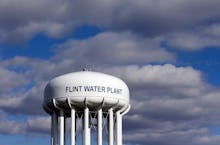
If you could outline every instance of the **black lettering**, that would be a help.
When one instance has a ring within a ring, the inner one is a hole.
[[[66,86],[66,91],[64,92],[70,92],[70,87],[68,86]]]
[[[84,91],[87,92],[89,91],[89,86],[84,86]]]

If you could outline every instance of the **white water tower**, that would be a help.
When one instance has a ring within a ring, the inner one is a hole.
[[[67,117],[71,117],[71,145],[76,145],[76,137],[77,119],[82,118],[81,127],[82,125],[82,145],[91,145],[91,119],[95,119],[97,131],[96,135],[97,139],[97,145],[103,145],[103,126],[104,120],[106,120],[107,130],[107,138],[108,145],[122,145],[122,116],[129,111],[130,107],[129,100],[129,90],[127,86],[123,81],[116,77],[101,73],[88,71],[84,71],[80,72],[76,72],[63,75],[55,78],[50,81],[47,85],[44,92],[44,102],[43,106],[46,112],[51,115],[51,145],[58,145],[58,140],[60,145],[65,145],[65,120]]]

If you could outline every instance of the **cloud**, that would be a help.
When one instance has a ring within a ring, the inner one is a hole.
[[[122,78],[129,86],[131,93],[131,111],[124,118],[124,140],[126,144],[153,145],[218,145],[220,140],[219,134],[211,130],[209,126],[219,126],[220,116],[219,112],[220,94],[219,90],[205,81],[202,72],[191,67],[175,67],[176,56],[172,48],[193,51],[206,48],[219,46],[219,24],[216,20],[220,17],[219,0],[202,1],[198,0],[170,0],[166,1],[160,0],[155,1],[149,0],[131,1],[103,0],[85,1],[77,0],[72,1],[66,0],[40,0],[36,1],[30,0],[22,0],[18,2],[13,0],[1,0],[0,5],[0,43],[25,42],[40,33],[53,38],[60,38],[69,34],[82,24],[94,25],[106,31],[84,40],[78,40],[70,39],[62,44],[55,45],[54,56],[45,60],[19,56],[0,61],[0,74],[1,78],[0,85],[0,114],[2,118],[0,122],[0,134],[48,134],[50,129],[50,117],[42,110],[43,90],[48,80],[65,73],[81,70],[85,67],[89,67],[93,70],[108,73]],[[8,116],[18,114],[27,118],[23,123],[13,120]],[[149,64],[160,64],[158,65],[147,65]]]
[[[133,144],[161,144],[174,145],[178,144],[181,145],[186,143],[191,145],[200,144],[206,145],[208,143],[215,145],[218,141],[220,139],[218,135],[212,134],[208,127],[212,124],[214,126],[219,124],[219,115],[218,108],[216,107],[219,101],[219,91],[205,83],[200,72],[190,67],[178,67],[168,64],[166,65],[155,65],[153,66],[149,65],[140,67],[136,66],[122,66],[104,70],[104,71],[122,78],[129,86],[131,93],[131,105],[132,107],[129,113],[125,116],[124,125],[124,136],[125,142]],[[189,143],[187,138],[191,138]]]
[[[159,35],[169,32],[176,31],[189,27],[194,26],[197,24],[205,22],[207,20],[214,19],[219,17],[219,11],[217,6],[220,2],[216,0],[212,0],[208,2],[196,0],[187,1],[181,0],[176,1],[174,0],[165,1],[161,0],[157,1],[146,1],[142,0],[137,2],[131,1],[127,1],[121,5],[120,9],[118,9],[117,13],[113,18],[113,28],[119,29],[128,29],[142,34],[146,36]]]
[[[138,66],[133,64],[133,65],[115,65],[106,67],[102,65],[96,67],[95,70],[103,72],[117,76],[123,79],[128,85],[131,91],[131,102],[132,108],[129,114],[125,115],[124,126],[124,140],[126,143],[139,144],[168,144],[175,145],[178,143],[181,145],[186,143],[190,137],[189,145],[205,145],[208,143],[216,145],[219,139],[217,135],[211,133],[208,126],[219,124],[218,101],[219,92],[215,88],[208,84],[203,80],[203,76],[201,72],[191,67],[177,67],[171,64],[159,65],[150,65]],[[19,133],[26,134],[30,133],[35,134],[47,134],[49,131],[50,118],[44,114],[42,108],[43,95],[42,95],[44,86],[49,79],[59,74],[59,68],[63,71],[70,71],[74,68],[78,69],[79,64],[75,65],[80,59],[73,61],[73,68],[70,68],[68,63],[64,65],[71,58],[67,55],[73,50],[65,50],[63,51],[58,51],[62,57],[55,56],[47,61],[36,59],[32,59],[25,57],[16,57],[12,59],[1,62],[3,67],[7,67],[18,68],[22,66],[26,69],[24,76],[35,81],[39,79],[39,82],[35,84],[25,92],[23,96],[17,96],[10,98],[5,98],[0,101],[0,108],[7,113],[12,114],[31,115],[32,117],[28,117],[27,122],[25,126],[20,126],[20,124],[14,124],[19,128],[12,133],[16,134]],[[8,124],[12,126],[15,121],[13,122],[9,121]],[[86,49],[81,51],[84,53],[89,50]],[[34,113],[36,116],[32,116]]]
[[[175,67],[174,65],[168,64],[164,64],[166,65],[147,65],[142,67],[138,67],[137,65],[121,67],[113,67],[112,72],[116,74],[117,75],[119,75],[127,81],[127,82],[137,86],[138,84],[142,85],[146,83],[149,84],[153,84],[153,83],[158,86],[162,85],[164,86],[166,85],[171,87],[180,86],[188,86],[192,87],[194,86],[198,86],[202,84],[201,76],[201,72],[200,72],[196,70],[191,67]],[[185,76],[184,78],[181,76]]]
[[[15,120],[7,119],[11,117],[11,116],[2,111],[0,111],[1,120],[0,123],[1,128],[0,129],[0,134],[7,135],[14,135],[19,134],[30,135],[30,133],[33,134],[49,134],[50,132],[50,121],[51,121],[49,116],[35,116],[29,117],[26,119],[21,120],[23,121]],[[19,118],[23,116],[17,116]]]
[[[191,145],[206,145],[208,144],[213,145],[217,145],[220,139],[219,136],[215,135],[212,135],[206,128],[203,128],[199,129],[182,130],[178,131],[171,131],[167,133],[157,132],[151,132],[150,130],[148,131],[136,133],[131,133],[127,135],[125,135],[125,139],[129,139],[129,143],[130,142],[134,144],[149,144],[154,145],[158,144],[162,145],[182,145],[186,144]]]
[[[135,65],[120,67],[115,67],[108,69],[105,70],[105,72],[115,75],[123,79],[128,83],[132,90],[130,91],[134,93],[134,94],[145,95],[143,96],[159,95],[159,96],[164,94],[165,96],[164,92],[169,92],[168,96],[169,95],[183,97],[191,96],[190,97],[199,95],[202,88],[203,89],[205,85],[205,84],[202,79],[202,73],[196,70],[191,67],[175,67],[174,65],[168,64],[164,64],[166,65],[148,65],[140,67]],[[145,94],[140,94],[143,93]]]
[[[24,125],[20,123],[17,123],[17,121],[13,121],[3,120],[4,121],[0,121],[0,127],[1,125],[0,134],[10,135],[9,134],[11,135],[14,134],[19,134],[23,133],[24,127]]]
[[[29,132],[33,133],[37,133],[42,134],[42,133],[49,134],[51,129],[51,119],[48,115],[47,117],[42,116],[38,116],[36,117],[32,117],[28,118],[27,123],[26,129],[27,133]]]
[[[132,108],[129,114],[126,115],[124,124],[125,142],[130,143],[147,144],[145,143],[158,144],[162,142],[173,145],[177,142],[184,142],[181,136],[183,133],[186,138],[192,135],[191,132],[195,132],[196,136],[192,142],[193,145],[197,143],[197,140],[202,140],[206,137],[208,141],[214,138],[218,141],[218,137],[209,133],[208,125],[218,125],[219,114],[217,108],[219,92],[203,80],[203,75],[200,71],[190,67],[177,67],[171,64],[159,65],[146,65],[138,66],[137,63],[141,63],[145,64],[153,62],[158,62],[162,63],[169,62],[175,62],[175,55],[161,46],[161,38],[142,38],[128,32],[122,33],[105,32],[98,35],[87,40],[70,40],[62,44],[56,46],[55,55],[48,60],[36,59],[18,56],[5,60],[1,61],[2,69],[6,71],[5,75],[10,72],[20,78],[20,73],[22,80],[27,80],[32,83],[26,85],[22,92],[12,92],[12,97],[1,97],[0,104],[0,108],[8,114],[13,115],[18,114],[28,116],[35,115],[39,117],[29,117],[25,126],[20,127],[16,124],[18,128],[13,134],[19,133],[26,134],[30,133],[35,134],[47,134],[49,130],[49,124],[50,122],[48,117],[43,117],[45,114],[42,108],[43,96],[43,90],[47,81],[58,75],[69,72],[80,70],[82,66],[92,66],[94,71],[100,71],[120,77],[128,84],[131,91],[131,102]],[[129,132],[135,132],[134,136],[137,135],[139,140],[133,139]],[[173,141],[168,140],[165,142],[165,138],[177,138]],[[209,97],[217,101],[207,101]],[[9,121],[9,126],[14,123]],[[19,130],[25,128],[25,131]]]
[[[0,26],[1,26],[0,30],[2,34],[0,38],[0,42],[20,42],[28,40],[36,34],[41,33],[43,33],[51,37],[58,37],[62,36],[67,33],[70,29],[71,22],[63,22],[63,20],[65,16],[64,10],[66,6],[66,4],[61,2],[61,1],[52,2],[51,0],[41,1],[43,0],[35,1],[31,1],[23,0],[19,2],[17,2],[12,0],[6,1],[4,0],[0,2],[0,7],[1,11],[0,12]],[[21,37],[16,37],[19,36]]]
[[[148,65],[140,67],[136,66],[128,66],[114,67],[110,69],[104,69],[104,72],[112,74],[121,78],[127,83],[130,89],[131,93],[132,115],[136,113],[142,116],[148,116],[149,118],[163,120],[186,120],[202,119],[199,117],[203,117],[209,115],[213,115],[217,113],[216,111],[217,109],[214,104],[219,104],[214,101],[204,101],[209,99],[218,101],[217,96],[220,95],[218,91],[204,81],[201,72],[190,67],[176,67],[173,65],[167,64],[165,65]],[[208,105],[209,107],[205,106]]]
[[[58,75],[72,71],[75,69],[82,69],[82,66],[94,66],[98,65],[99,67],[107,65],[107,66],[116,65],[135,63],[143,62],[170,61],[174,61],[174,57],[173,54],[168,52],[159,46],[158,41],[154,40],[156,42],[151,42],[148,40],[143,39],[139,39],[129,33],[118,34],[114,33],[104,33],[99,35],[88,40],[78,41],[74,40],[70,40],[63,44],[58,46],[58,50],[56,51],[56,55],[49,60],[44,60],[18,56],[7,60],[2,61],[1,64],[4,68],[15,70],[15,74],[22,72],[21,80],[28,80],[29,84],[26,84],[27,90],[22,92],[12,92],[11,97],[5,97],[0,100],[0,107],[6,111],[13,114],[21,113],[24,114],[42,114],[41,104],[43,99],[43,90],[45,85],[47,81]],[[109,51],[105,52],[107,45]]]
[[[1,79],[0,88],[0,92],[2,95],[3,96],[7,94],[8,95],[14,91],[18,90],[19,89],[20,89],[25,86],[25,84],[29,81],[24,79],[23,78],[22,74],[18,73],[15,72],[15,71],[7,69],[8,68],[0,67],[0,73]]]
[[[0,126],[1,126],[0,129],[0,134],[9,135],[24,133],[24,131],[25,125],[19,122],[13,120],[9,120],[5,117],[8,115],[4,112],[0,110],[0,117],[1,115]]]
[[[71,59],[76,63],[80,62],[80,64],[90,65],[107,64],[105,65],[112,64],[116,65],[119,64],[131,64],[138,63],[161,62],[167,62],[171,61],[174,62],[175,58],[174,54],[170,53],[160,46],[160,38],[148,39],[139,38],[129,33],[117,33],[105,32],[107,33],[102,33],[92,38],[86,40],[78,41],[74,40],[70,40],[63,44],[57,47],[59,48],[56,54],[58,54],[53,58],[56,59],[61,60],[61,58]]]
[[[218,0],[201,1],[197,0],[169,0],[165,2],[163,0],[153,1],[146,1],[142,0],[137,2],[132,0],[124,1],[109,0],[105,1],[98,0],[92,1],[87,0],[83,1],[75,0],[76,1],[62,0],[53,1],[51,0],[40,0],[36,1],[32,0],[22,0],[18,2],[13,0],[4,0],[0,2],[0,31],[1,33],[0,42],[19,42],[28,40],[37,34],[42,33],[50,37],[55,37],[55,38],[64,36],[68,34],[81,24],[89,24],[104,28],[108,30],[119,31],[130,31],[134,33],[149,37],[156,36],[167,33],[174,32],[200,24],[206,23],[206,21],[213,21],[220,17],[218,5],[220,4]]]
[[[209,47],[216,47],[220,46],[219,39],[220,41],[220,37],[219,33],[220,29],[220,25],[219,23],[215,23],[207,26],[201,26],[190,31],[186,31],[172,34],[169,35],[166,40],[169,47],[171,47],[177,49],[185,50],[190,51],[194,51],[203,49]]]
[[[21,78],[11,84],[9,86],[16,86],[22,84],[22,91],[11,91],[12,96],[5,96],[0,98],[0,109],[9,115],[13,115],[17,114],[27,116],[26,124],[22,125],[13,121],[6,119],[7,124],[1,123],[0,125],[17,126],[17,129],[12,132],[7,132],[10,134],[48,134],[50,119],[42,109],[43,95],[43,90],[48,80],[64,73],[81,70],[82,66],[92,66],[93,71],[98,71],[114,75],[123,79],[129,86],[131,93],[131,102],[132,108],[129,114],[125,115],[124,126],[124,138],[126,143],[139,144],[162,144],[175,145],[179,142],[186,143],[189,137],[191,141],[188,145],[205,145],[208,143],[215,145],[215,141],[209,141],[214,140],[218,141],[219,137],[211,132],[208,126],[214,126],[219,124],[218,101],[219,91],[204,80],[202,72],[191,67],[178,67],[172,64],[156,65],[146,65],[149,63],[158,63],[175,62],[175,55],[161,46],[161,38],[143,38],[128,32],[121,33],[109,32],[105,32],[86,40],[70,40],[62,44],[57,45],[53,56],[47,60],[37,59],[18,56],[4,60],[0,62],[3,74],[11,74],[12,79]],[[7,95],[7,89],[1,91]],[[6,130],[11,128],[2,129],[3,134]],[[137,139],[133,139],[136,135]],[[23,83],[23,80],[28,83]]]
[[[29,90],[23,94],[18,93],[14,93],[12,97],[8,97],[0,98],[0,108],[6,112],[13,115],[19,114],[24,115],[40,115],[44,114],[43,107],[42,109],[43,97],[43,93],[45,85],[45,83],[39,83],[34,86]]]

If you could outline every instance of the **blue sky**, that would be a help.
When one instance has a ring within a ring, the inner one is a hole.
[[[218,145],[220,141],[220,115],[219,111],[220,97],[220,56],[220,0],[159,0],[155,1],[145,0],[134,1],[130,0],[123,1],[111,0],[96,0],[92,1],[86,0],[37,0],[22,0],[18,1],[4,0],[0,3],[0,95],[0,145],[32,145],[39,144],[46,145],[50,144],[50,117],[42,110],[43,91],[47,82],[54,77],[62,74],[81,70],[85,67],[122,78],[129,86],[131,93],[131,111],[124,116],[123,133],[123,142],[127,145]]]

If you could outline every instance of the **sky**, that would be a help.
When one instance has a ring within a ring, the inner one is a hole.
[[[50,118],[42,108],[44,87],[50,79],[66,73],[80,71],[84,68],[90,68],[94,71],[106,73],[121,78],[129,86],[131,108],[130,112],[123,117],[123,145],[220,145],[220,76],[220,0],[214,0],[113,0],[12,0],[0,0],[0,7],[0,118],[0,145],[50,145]]]

